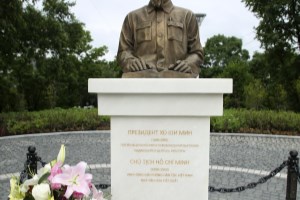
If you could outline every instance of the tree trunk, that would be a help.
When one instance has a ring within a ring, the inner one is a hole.
[[[300,33],[298,33],[298,49],[300,53]]]

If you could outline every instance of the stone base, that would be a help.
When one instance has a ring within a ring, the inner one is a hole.
[[[171,71],[155,72],[151,73],[140,72],[124,74],[127,79],[89,79],[89,92],[98,94],[98,114],[111,116],[111,168],[112,200],[208,200],[209,163],[209,150],[210,116],[220,116],[223,112],[223,93],[232,93],[232,79],[180,79],[192,75]],[[174,80],[174,73],[178,75]],[[155,79],[161,76],[165,78]],[[165,77],[172,77],[172,80]]]
[[[185,200],[187,199],[192,200],[208,200],[209,162],[209,135],[210,121],[208,117],[111,117],[111,168],[112,200]]]

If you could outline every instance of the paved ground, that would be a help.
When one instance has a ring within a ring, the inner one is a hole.
[[[210,162],[210,185],[217,187],[237,187],[257,180],[280,165],[283,161],[287,160],[290,150],[294,149],[300,152],[300,137],[276,137],[256,135],[222,134],[211,134]],[[21,171],[26,157],[27,147],[31,145],[36,146],[38,154],[45,161],[49,161],[56,157],[61,144],[64,143],[67,148],[67,155],[66,162],[71,165],[83,160],[90,164],[90,172],[94,175],[93,183],[110,183],[110,137],[109,132],[87,132],[33,135],[0,138],[0,200],[6,200],[9,191],[9,173],[13,173]],[[209,193],[209,200],[285,200],[286,170],[280,176],[272,179],[266,183],[258,186],[254,189],[238,193],[227,194],[213,193]],[[298,198],[300,199],[299,186],[298,188]]]

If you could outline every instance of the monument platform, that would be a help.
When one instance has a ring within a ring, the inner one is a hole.
[[[89,79],[89,92],[98,94],[98,114],[111,116],[111,180],[113,200],[147,200],[160,199],[169,200],[173,199],[182,200],[188,199],[193,200],[200,199],[204,200],[208,198],[209,160],[210,116],[219,116],[223,114],[223,93],[232,93],[232,79],[153,79]]]

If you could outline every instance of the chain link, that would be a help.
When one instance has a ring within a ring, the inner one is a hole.
[[[95,188],[102,190],[102,189],[106,189],[112,186],[109,184],[98,184],[94,186],[97,187]]]
[[[252,189],[256,187],[257,185],[262,184],[266,182],[270,179],[274,177],[280,172],[288,165],[288,161],[284,161],[280,166],[269,173],[270,174],[266,176],[261,178],[256,182],[254,182],[250,183],[245,186],[242,186],[234,188],[216,188],[212,186],[209,186],[209,192],[215,192],[226,193],[241,192],[247,189]],[[300,180],[299,171],[299,170],[297,171],[298,175],[298,181]]]
[[[41,163],[42,167],[44,167],[47,163],[43,161],[41,157],[37,157],[37,161]]]

